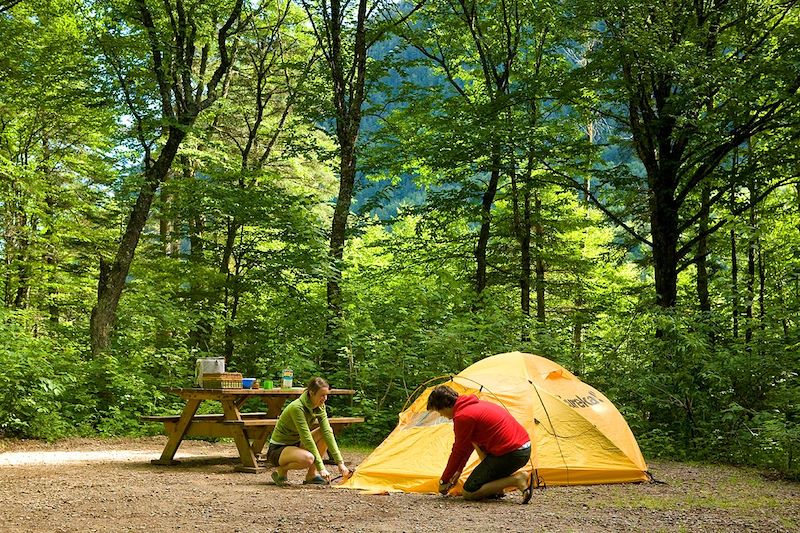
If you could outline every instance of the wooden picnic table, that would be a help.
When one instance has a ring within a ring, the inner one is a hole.
[[[186,403],[180,415],[154,416],[144,416],[140,418],[145,421],[163,423],[168,436],[168,440],[160,458],[150,462],[160,465],[172,465],[178,463],[174,457],[183,439],[188,435],[212,437],[232,437],[235,443],[242,463],[236,467],[237,471],[256,473],[262,470],[257,463],[257,457],[262,451],[280,415],[284,403],[300,396],[305,389],[297,388],[243,389],[168,388],[162,389],[185,399]],[[364,421],[363,417],[328,417],[335,434],[346,426]],[[243,404],[254,397],[260,399],[267,407],[266,412],[242,413],[240,409]],[[198,407],[205,401],[216,401],[221,402],[223,413],[213,414],[197,414]],[[353,395],[355,391],[348,389],[330,389],[329,395]]]

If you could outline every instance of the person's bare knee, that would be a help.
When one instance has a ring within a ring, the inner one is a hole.
[[[306,452],[303,458],[303,462],[304,468],[310,468],[314,463],[314,456],[310,452]]]
[[[296,447],[288,448],[281,454],[279,464],[281,469],[286,470],[307,469],[314,463],[314,457],[310,452]]]

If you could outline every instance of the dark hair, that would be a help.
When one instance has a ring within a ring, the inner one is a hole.
[[[315,394],[319,390],[323,388],[330,388],[330,387],[327,381],[320,377],[315,377],[310,379],[306,386],[306,387],[311,394]]]
[[[432,411],[436,411],[445,408],[453,407],[459,395],[456,391],[449,387],[442,385],[443,386],[438,386],[431,391],[427,401],[427,410]]]

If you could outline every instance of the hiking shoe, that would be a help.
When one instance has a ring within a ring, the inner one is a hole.
[[[288,483],[288,478],[285,476],[281,476],[277,471],[273,471],[271,476],[273,481],[277,486],[282,487],[287,485]]]
[[[304,480],[303,483],[305,485],[327,485],[328,483],[324,478],[318,475],[313,478],[309,480],[309,479]]]
[[[534,472],[531,472],[529,477],[527,486],[522,492],[522,504],[528,504],[532,496],[533,487],[534,479]]]

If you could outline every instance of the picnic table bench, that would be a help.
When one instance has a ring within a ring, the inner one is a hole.
[[[165,391],[182,397],[186,402],[181,415],[160,415],[139,417],[142,421],[163,423],[168,440],[160,458],[150,462],[160,465],[170,465],[179,463],[173,458],[185,436],[224,437],[233,438],[240,456],[241,464],[236,467],[237,471],[257,473],[264,469],[258,466],[257,460],[278,420],[282,407],[286,400],[297,398],[302,394],[304,388],[242,389],[165,388]],[[350,425],[365,422],[363,417],[329,417],[328,419],[335,434],[340,433],[342,429]],[[267,405],[267,410],[258,412],[241,412],[240,408],[248,399],[259,398]],[[224,413],[196,414],[202,402],[211,400],[220,401]],[[330,389],[329,395],[352,395],[355,391],[348,389]]]

